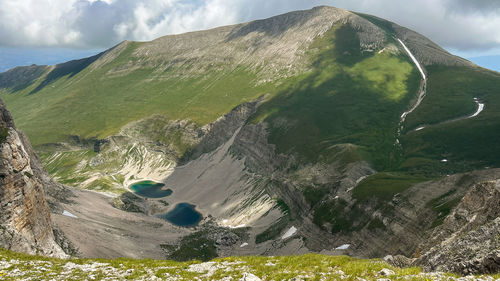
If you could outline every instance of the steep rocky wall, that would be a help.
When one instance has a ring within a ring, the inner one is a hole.
[[[259,99],[239,105],[230,112],[221,117],[213,123],[208,124],[202,128],[204,134],[198,144],[185,154],[179,163],[181,164],[185,163],[190,160],[198,158],[204,153],[213,151],[230,139],[234,134],[247,120],[255,111],[262,101],[263,101],[264,97],[259,98]]]
[[[32,159],[34,154],[24,135],[16,130],[11,115],[6,109],[4,103],[0,99],[0,127],[5,134],[0,143],[0,247],[32,254],[40,254],[61,257],[65,256],[64,252],[55,241],[50,214],[50,209],[45,198],[43,179],[41,178],[39,165],[31,165],[38,159]]]
[[[432,233],[431,238],[421,248],[431,248],[415,262],[428,270],[451,271],[463,274],[494,273],[500,272],[500,180],[478,183],[467,193],[456,208],[446,218],[443,224]]]

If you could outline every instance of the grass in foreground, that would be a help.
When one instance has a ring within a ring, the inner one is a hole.
[[[110,279],[133,280],[139,279],[154,280],[158,278],[164,280],[237,280],[247,274],[252,274],[264,280],[288,280],[294,278],[306,280],[355,280],[359,277],[369,280],[375,279],[379,276],[378,272],[384,268],[392,269],[396,274],[390,278],[396,280],[403,279],[407,280],[405,276],[409,276],[411,280],[425,280],[425,277],[419,277],[421,270],[417,268],[400,269],[394,268],[383,262],[376,260],[359,260],[344,256],[331,257],[314,254],[310,254],[302,256],[274,257],[244,257],[216,259],[210,262],[202,263],[195,261],[182,263],[170,261],[121,259],[109,260],[75,259],[65,260],[25,255],[4,250],[0,250],[0,279],[7,280],[15,280],[32,278],[43,280],[47,279],[62,280],[97,280]]]
[[[234,257],[215,259],[209,262],[203,263],[197,261],[179,262],[147,259],[143,260],[125,259],[104,260],[100,259],[71,259],[67,260],[27,255],[0,249],[0,280],[7,280],[239,280],[244,276],[254,276],[264,280],[376,280],[380,278],[388,278],[392,280],[455,280],[458,276],[442,273],[423,273],[421,269],[416,267],[402,269],[393,267],[386,263],[379,260],[364,260],[343,256],[328,256],[313,254],[298,256],[266,257]],[[390,270],[388,275],[384,276],[379,272],[384,268]],[[490,278],[500,278],[497,275]]]

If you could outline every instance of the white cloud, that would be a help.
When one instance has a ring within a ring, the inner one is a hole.
[[[391,20],[425,35],[444,47],[465,51],[472,50],[485,50],[500,46],[500,29],[498,28],[500,21],[500,14],[491,10],[493,6],[500,8],[500,2],[496,0],[479,0],[475,1],[461,0],[423,0],[408,2],[409,1],[387,0],[364,0],[356,1],[340,0],[335,2],[349,9],[372,14]]]
[[[479,0],[474,2],[463,0],[422,0],[416,1],[382,0],[195,0],[5,0],[0,0],[0,46],[56,46],[88,48],[93,47],[109,47],[123,40],[151,40],[167,34],[179,33],[263,18],[298,9],[305,9],[324,4],[372,14],[394,21],[422,33],[443,46],[457,50],[484,50],[500,46],[500,18],[499,14],[500,6],[496,0]]]

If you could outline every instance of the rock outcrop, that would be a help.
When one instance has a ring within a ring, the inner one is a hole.
[[[423,247],[433,246],[427,252],[418,259],[416,263],[428,270],[450,271],[462,274],[495,273],[500,272],[500,180],[479,183],[467,193],[456,208],[446,218],[443,224],[434,231],[432,238]]]
[[[26,137],[20,132],[16,130],[12,117],[5,107],[4,103],[0,99],[0,127],[1,131],[0,146],[0,247],[32,254],[40,254],[61,257],[66,255],[57,243],[53,232],[49,206],[46,200],[45,195],[39,160],[33,157],[34,153]]]

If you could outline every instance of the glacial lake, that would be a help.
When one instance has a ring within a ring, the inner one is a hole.
[[[143,197],[152,198],[160,198],[165,197],[171,195],[173,191],[170,189],[165,188],[165,184],[147,180],[146,181],[142,181],[135,183],[130,186],[131,189],[134,193]]]
[[[188,203],[178,203],[174,209],[170,211],[165,214],[158,215],[158,217],[167,221],[177,226],[185,227],[189,227],[196,226],[200,222],[202,218],[202,214],[195,210],[196,206]]]

